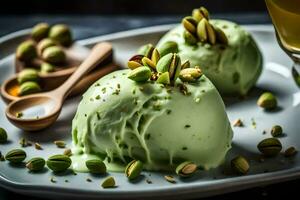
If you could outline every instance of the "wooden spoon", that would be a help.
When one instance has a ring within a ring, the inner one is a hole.
[[[57,119],[59,115],[64,101],[70,92],[72,88],[75,84],[77,82],[102,61],[112,53],[112,47],[110,43],[103,42],[96,45],[92,50],[89,56],[82,63],[78,68],[70,77],[66,82],[56,89],[52,91],[48,92],[35,94],[26,96],[14,101],[7,106],[6,111],[6,116],[11,123],[20,128],[24,130],[31,131],[35,131],[43,129],[49,126],[54,123]],[[17,117],[18,113],[22,113],[22,118]]]

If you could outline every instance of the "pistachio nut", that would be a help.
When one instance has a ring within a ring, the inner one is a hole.
[[[87,160],[85,164],[86,164],[86,166],[89,170],[91,173],[98,174],[105,174],[106,172],[106,166],[103,161],[95,159],[91,159],[93,160]]]
[[[7,141],[7,137],[8,139],[7,134],[6,130],[1,127],[0,128],[0,143],[6,143]]]
[[[68,156],[64,155],[54,155],[49,158],[48,159],[46,163],[47,163],[48,168],[55,172],[59,172],[67,170],[70,166],[72,161],[71,160]]]
[[[23,83],[20,85],[19,92],[19,96],[20,96],[36,93],[41,91],[41,87],[38,84],[38,83],[32,81],[28,81],[28,82]]]
[[[129,72],[128,77],[130,79],[137,82],[146,82],[151,76],[151,71],[149,67],[146,66],[142,66],[137,68]]]
[[[31,36],[34,40],[38,41],[42,39],[47,37],[48,35],[48,33],[50,28],[48,24],[46,23],[40,23],[36,25],[35,25],[32,30],[31,32]]]
[[[5,155],[5,160],[7,160],[12,163],[21,163],[24,159],[25,161],[26,156],[26,152],[21,149],[14,149],[10,151]]]
[[[17,48],[16,53],[17,60],[18,59],[22,61],[27,62],[28,62],[32,60],[37,57],[37,51],[34,42],[30,40],[22,42]]]
[[[297,151],[295,147],[291,146],[292,147],[287,148],[284,153],[284,156],[287,157],[291,157],[297,154]]]
[[[26,167],[30,170],[28,171],[35,171],[33,172],[40,171],[44,168],[45,164],[45,160],[43,158],[39,157],[36,157],[31,159],[26,163]]]
[[[58,148],[65,148],[66,147],[66,143],[64,141],[60,140],[57,140],[53,142]]]
[[[200,68],[188,68],[181,70],[179,76],[180,79],[184,82],[194,82],[199,79],[202,75],[203,74]]]
[[[277,125],[273,126],[271,130],[271,134],[273,137],[277,137],[283,134],[283,130],[281,126]]]
[[[55,66],[53,66],[53,65],[49,63],[43,62],[40,67],[40,71],[42,74],[46,74],[50,72],[53,72],[55,70]]]
[[[170,53],[177,53],[179,52],[178,45],[176,42],[172,41],[168,41],[164,43],[158,48],[158,50],[161,57],[162,57]]]
[[[65,62],[66,58],[66,55],[64,51],[61,47],[57,46],[52,46],[47,48],[43,51],[42,56],[43,60],[45,60],[45,61],[53,64],[57,64]]]
[[[28,68],[23,70],[19,73],[18,72],[17,79],[19,84],[21,84],[25,82],[30,81],[37,82],[39,80],[39,76],[37,70]]]
[[[152,53],[151,57],[151,61],[156,65],[158,62],[160,58],[160,54],[158,50],[158,49],[155,48]]]
[[[128,62],[127,65],[128,63],[128,68],[133,70],[134,69],[138,68],[139,67],[143,66],[142,61],[142,60],[144,56],[142,55],[136,55],[132,57],[131,57]]]
[[[276,138],[269,138],[262,140],[257,146],[258,150],[264,155],[268,157],[270,157],[278,155],[282,148],[282,145],[280,141]]]
[[[49,37],[64,46],[68,46],[71,45],[72,41],[72,34],[70,28],[66,25],[62,24],[59,24],[52,26],[49,32]]]
[[[154,50],[154,46],[151,44],[146,44],[139,48],[138,53],[140,55],[142,55],[146,57],[151,58],[152,52]]]
[[[149,68],[155,69],[156,67],[156,63],[155,63],[150,59],[147,57],[143,57],[142,60],[143,65],[146,66],[151,67]]]
[[[223,30],[215,26],[212,28],[214,28],[216,36],[216,40],[220,43],[226,45],[228,45],[228,39],[226,35]]]
[[[42,54],[43,51],[47,48],[53,46],[57,46],[56,42],[53,40],[49,38],[46,38],[42,40],[37,44],[37,49],[40,55],[41,54]]]
[[[191,68],[190,67],[190,62],[191,61],[187,60],[181,65],[181,69]]]
[[[104,188],[111,188],[115,187],[115,183],[116,184],[114,179],[111,175],[110,177],[108,177],[103,181],[101,185],[103,189]]]
[[[175,82],[179,75],[181,68],[181,62],[180,58],[177,54],[173,53],[169,53],[160,59],[157,64],[156,68],[159,73],[169,72],[170,81],[173,82]]]
[[[247,159],[242,156],[239,156],[235,157],[235,158],[231,160],[231,166],[234,171],[239,174],[247,174],[249,170],[250,166],[249,165],[249,161],[248,163]]]
[[[137,160],[134,160],[132,161],[127,165],[125,169],[125,173],[126,177],[130,180],[134,179],[138,177],[142,171],[143,167],[143,163],[141,161]]]
[[[192,15],[194,19],[198,22],[200,22],[203,18],[207,18],[205,19],[209,20],[209,12],[205,7],[201,7],[197,9],[195,9],[193,10]]]
[[[189,161],[185,161],[187,162],[184,162],[180,164],[176,167],[176,174],[180,176],[181,177],[188,177],[193,175],[197,170],[197,165],[194,163]]]
[[[189,32],[185,30],[183,33],[183,36],[186,43],[190,45],[194,45],[198,43],[196,42],[198,42],[196,37],[192,34]]]
[[[275,97],[272,93],[268,92],[266,92],[262,94],[259,98],[257,102],[257,105],[261,107],[270,110],[268,109],[273,109],[277,107],[277,100],[276,95]]]
[[[182,20],[182,24],[186,30],[192,34],[196,34],[197,28],[197,22],[193,17],[189,16],[185,17]]]
[[[216,35],[213,26],[204,18],[198,23],[197,28],[197,33],[198,37],[201,42],[208,42],[213,45],[214,44],[216,43]]]
[[[169,72],[165,72],[161,74],[160,74],[156,81],[156,82],[161,84],[168,85],[170,84],[170,79]]]

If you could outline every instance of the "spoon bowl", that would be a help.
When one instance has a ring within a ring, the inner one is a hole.
[[[64,101],[70,93],[75,84],[80,80],[88,73],[92,70],[100,63],[107,58],[112,54],[112,47],[110,43],[104,42],[95,45],[88,57],[84,60],[74,73],[59,87],[54,90],[48,92],[35,94],[26,96],[12,102],[7,106],[6,111],[6,116],[10,122],[21,129],[29,131],[35,131],[43,129],[49,126],[54,123],[57,119],[59,115]]]

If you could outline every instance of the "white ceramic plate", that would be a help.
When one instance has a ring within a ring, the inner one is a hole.
[[[132,183],[128,182],[122,173],[109,173],[115,177],[118,187],[113,189],[101,189],[100,184],[104,177],[87,174],[73,175],[70,171],[56,176],[46,169],[39,173],[28,173],[26,168],[11,166],[6,162],[0,163],[0,184],[6,188],[21,193],[44,197],[75,197],[120,199],[136,197],[143,198],[183,198],[200,197],[219,194],[296,178],[300,176],[300,164],[299,155],[291,159],[287,159],[282,156],[266,160],[262,164],[256,161],[259,154],[256,145],[262,139],[270,136],[270,128],[275,124],[280,124],[284,127],[285,136],[280,138],[285,149],[292,145],[300,150],[300,122],[300,91],[293,82],[290,72],[291,62],[278,46],[271,26],[244,26],[251,32],[258,43],[264,55],[264,69],[256,87],[250,94],[248,98],[242,101],[235,99],[227,99],[226,102],[228,115],[231,121],[241,117],[246,126],[242,128],[234,128],[234,136],[233,147],[228,156],[228,160],[239,153],[249,158],[251,165],[250,173],[245,176],[238,176],[226,175],[222,173],[224,166],[208,172],[200,172],[193,178],[182,180],[177,179],[177,184],[172,184],[165,181],[163,177],[164,173],[150,172],[143,172],[143,176],[138,180]],[[53,144],[54,140],[66,140],[70,146],[71,139],[71,123],[80,97],[67,101],[64,106],[61,115],[55,125],[45,131],[34,133],[25,133],[12,126],[4,116],[5,104],[1,102],[0,126],[4,127],[9,135],[9,143],[0,146],[1,153],[5,153],[9,150],[19,146],[18,142],[20,138],[24,137],[31,141],[39,142],[45,150],[37,150],[32,147],[25,147],[28,157],[41,156],[45,158],[56,153],[62,153],[64,149],[59,149]],[[78,43],[89,46],[104,40],[112,42],[115,50],[115,58],[117,62],[124,63],[136,51],[138,47],[146,43],[156,43],[161,36],[175,25],[166,25],[139,29],[83,40]],[[25,30],[10,35],[0,39],[0,78],[1,82],[13,73],[13,57],[12,53],[18,43],[29,32]],[[274,92],[278,98],[280,108],[273,112],[265,112],[255,105],[257,98],[264,89]],[[57,179],[56,183],[49,182],[52,175]],[[150,179],[154,183],[146,184],[146,178]],[[93,182],[86,182],[87,177],[92,178]],[[252,125],[252,120],[256,121],[256,129]],[[262,134],[263,130],[267,130],[267,134]]]

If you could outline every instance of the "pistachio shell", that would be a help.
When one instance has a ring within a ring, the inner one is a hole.
[[[215,26],[214,27],[215,32],[216,36],[216,40],[220,43],[223,44],[228,45],[228,39],[226,35],[223,31],[223,30]]]
[[[190,62],[191,61],[187,60],[182,64],[181,69],[191,68],[190,67]]]
[[[49,38],[46,38],[42,40],[38,43],[37,48],[39,53],[42,54],[43,51],[47,48],[52,46],[56,46],[57,45],[55,41]]]
[[[87,160],[86,162],[86,166],[89,170],[91,173],[98,174],[105,174],[106,172],[106,167],[103,161],[95,159],[91,159],[93,160]]]
[[[6,130],[0,127],[0,143],[4,143],[7,142],[7,134]]]
[[[19,74],[18,72],[17,79],[19,84],[21,84],[25,82],[30,81],[37,82],[39,80],[39,76],[37,70],[33,69],[30,69],[29,68],[22,70]]]
[[[20,61],[28,62],[32,60],[37,57],[37,52],[35,47],[35,43],[33,41],[29,40],[24,42],[23,42],[17,47],[16,54],[17,59],[22,60]]]
[[[38,83],[30,81],[23,83],[20,85],[19,94],[20,96],[36,93],[41,91],[41,89],[39,85],[38,84]]]
[[[47,48],[43,51],[42,56],[43,60],[45,60],[45,61],[53,64],[57,64],[65,62],[66,59],[66,55],[63,49],[57,46],[52,46]]]
[[[128,64],[128,68],[132,69],[132,70],[137,68],[141,66],[142,66],[142,58],[145,56],[141,55],[134,55],[134,56],[130,58],[127,64]]]
[[[182,163],[176,167],[176,174],[180,176],[181,177],[188,177],[194,174],[197,170],[197,165],[195,163],[188,161]]]
[[[281,126],[277,125],[273,126],[271,130],[271,134],[273,137],[277,137],[283,134],[283,130]]]
[[[160,54],[158,50],[155,48],[152,53],[151,60],[154,64],[156,67],[156,65],[160,58]]]
[[[172,60],[169,70],[170,78],[174,83],[179,76],[181,69],[181,62],[180,58],[177,54],[173,54]]]
[[[178,53],[179,49],[178,51],[178,45],[177,43],[172,41],[167,41],[169,42],[166,42],[159,47],[158,50],[160,54],[161,58],[162,57],[170,53]]]
[[[214,45],[216,42],[216,36],[213,26],[207,21],[206,25],[206,29],[208,37],[208,40],[210,44]]]
[[[271,93],[270,92],[266,92],[262,94],[259,98],[257,102],[257,105],[263,108],[268,109],[273,109],[277,107],[277,100],[275,96]]]
[[[208,10],[204,7],[203,6],[199,8],[199,10],[204,17],[208,20],[209,19],[209,15],[210,15]]]
[[[193,34],[196,33],[197,27],[197,22],[193,17],[189,16],[188,16],[184,18],[183,17],[182,24],[187,31]]]
[[[26,156],[26,152],[21,149],[16,149],[9,151],[5,156],[5,160],[7,160],[12,163],[21,163],[24,159],[25,161]]]
[[[49,158],[48,157],[47,164],[48,168],[55,172],[59,172],[67,170],[70,166],[72,161],[71,160],[68,156],[64,155],[54,155]]]
[[[45,160],[43,158],[39,157],[34,157],[36,158],[33,158],[26,163],[26,167],[30,170],[28,171],[40,171],[44,168],[45,164]]]
[[[250,167],[248,162],[247,159],[242,156],[239,156],[235,157],[235,158],[231,160],[231,166],[234,171],[239,174],[247,174],[249,170]]]
[[[55,66],[53,66],[53,65],[49,63],[44,62],[42,63],[40,69],[41,67],[40,71],[41,70],[40,72],[44,74],[46,74],[50,72],[53,72],[55,70]]]
[[[34,40],[38,41],[42,39],[47,37],[48,35],[48,33],[50,28],[48,24],[46,23],[40,23],[36,25],[35,25],[32,30],[31,32],[31,36]]]
[[[206,19],[204,18],[198,23],[197,28],[197,33],[198,37],[201,42],[206,42],[208,38],[207,32],[206,29],[206,24],[208,23]]]
[[[138,53],[140,55],[141,55],[145,56],[149,58],[152,54],[152,52],[154,49],[153,45],[149,43],[150,44],[143,45],[143,46],[139,48]]]
[[[150,68],[145,66],[140,66],[142,67],[139,67],[133,70],[128,74],[128,78],[129,78],[134,81],[139,82],[144,82],[148,80],[151,76],[151,72]]]
[[[111,176],[107,178],[102,182],[101,186],[104,188],[111,188],[115,187],[115,183],[116,185],[114,178]]]
[[[192,12],[192,17],[198,22],[200,22],[204,17],[202,13],[201,14],[200,9],[194,9]]]
[[[280,141],[276,138],[269,138],[262,140],[257,146],[257,147],[262,154],[266,156],[270,157],[278,155],[282,148],[282,145]]]
[[[130,162],[127,166],[125,170],[125,174],[128,179],[131,180],[137,178],[140,174],[143,168],[143,163],[141,161],[137,160],[134,160]]]
[[[69,46],[72,42],[72,34],[70,29],[67,25],[61,24],[57,24],[57,25],[52,26],[49,32],[49,37],[64,46]]]
[[[186,43],[192,45],[198,44],[196,43],[198,42],[196,37],[194,35],[187,31],[184,31],[183,36],[185,40]]]
[[[157,80],[155,81],[158,83],[168,85],[170,84],[170,79],[169,72],[165,72],[160,75],[159,76]]]
[[[142,60],[143,65],[146,66],[151,67],[149,68],[155,69],[156,68],[156,64],[150,59],[147,57],[143,57]]]

